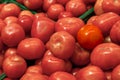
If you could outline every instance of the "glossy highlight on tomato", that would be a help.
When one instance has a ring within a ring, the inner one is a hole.
[[[96,26],[95,26],[92,24],[87,24],[81,28],[78,32],[77,36],[77,40],[81,47],[82,47],[88,50],[91,50],[99,44],[103,42],[104,38],[102,34],[100,29]]]

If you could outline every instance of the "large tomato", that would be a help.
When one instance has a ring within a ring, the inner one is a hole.
[[[78,31],[77,38],[78,42],[81,46],[82,47],[86,49],[91,50],[99,44],[103,42],[104,39],[101,31],[99,28],[91,24],[89,24],[84,26]]]

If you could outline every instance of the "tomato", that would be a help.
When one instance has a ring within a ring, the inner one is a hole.
[[[72,13],[67,11],[64,11],[60,13],[58,17],[59,19],[62,18],[69,17],[73,17]]]
[[[13,23],[17,23],[18,19],[17,17],[13,16],[9,16],[5,18],[4,21],[7,25]]]
[[[72,74],[65,72],[61,71],[57,71],[59,72],[56,72],[50,75],[51,76],[47,79],[50,80],[76,80],[75,76],[72,75]]]
[[[43,0],[23,0],[23,4],[27,7],[32,10],[37,10],[41,8],[43,3]]]
[[[37,38],[27,38],[23,40],[18,44],[17,50],[17,54],[18,54],[24,58],[30,60],[40,58],[43,56],[45,49],[44,43],[39,39]]]
[[[111,74],[111,80],[119,80],[120,78],[120,65],[117,65],[113,70]]]
[[[17,55],[13,55],[15,56],[10,56],[5,58],[3,62],[3,70],[7,76],[7,77],[12,78],[18,78],[22,76],[26,70],[27,66],[27,64],[25,60],[21,57]]]
[[[84,67],[78,71],[76,75],[75,75],[77,80],[106,80],[106,78],[105,74],[102,69],[97,66],[93,66],[95,65],[91,66],[88,66]]]
[[[13,3],[9,3],[9,4],[4,5],[0,12],[0,18],[4,19],[5,18],[9,16],[16,16],[16,18],[19,14],[21,10],[17,5]]]
[[[77,43],[76,44],[75,50],[71,58],[72,63],[75,65],[79,66],[83,66],[87,65],[90,61],[90,53],[86,50],[82,49],[80,45]]]
[[[54,0],[43,0],[43,9],[46,13],[48,9],[51,5],[56,3],[58,1]]]
[[[17,46],[19,42],[25,38],[25,33],[23,29],[19,24],[15,23],[12,23],[8,25],[3,28],[1,32],[1,38],[4,44],[5,44],[9,47],[13,47]]]
[[[77,40],[81,47],[82,47],[88,50],[91,50],[99,44],[103,42],[104,38],[101,31],[98,27],[91,24],[90,24],[83,26],[78,32],[77,36]]]
[[[55,32],[55,25],[54,27],[55,23],[53,20],[52,20],[46,17],[41,17],[39,18],[34,20],[32,25],[31,34],[32,37],[39,38],[41,40],[45,43],[49,40],[50,36]]]
[[[72,13],[73,15],[73,16],[77,17],[83,14],[87,9],[86,5],[80,0],[70,0],[66,3],[65,7],[66,11],[68,11]]]
[[[18,17],[18,24],[21,25],[21,28],[22,26],[25,32],[30,34],[31,29],[33,21],[33,17],[32,19],[31,17],[27,15],[23,15],[23,16]]]
[[[32,14],[33,13],[28,10],[24,10],[22,11],[21,11],[18,17],[20,17],[24,15],[27,15],[31,17],[32,18],[34,18],[34,15]]]
[[[32,73],[34,74],[29,73],[25,73],[19,80],[47,80],[49,79],[45,76],[47,75],[37,74]]]
[[[47,50],[48,49],[52,52],[54,56],[59,57],[57,58],[68,60],[72,55],[74,51],[75,47],[75,41],[74,37],[67,32],[65,31],[60,31],[55,33],[51,36],[50,40],[46,43]]]
[[[81,19],[74,17],[65,17],[67,18],[62,18],[58,20],[55,24],[55,29],[56,33],[58,31],[65,31],[72,35],[75,39],[77,35],[77,33],[81,27],[85,25],[85,24],[82,19]]]
[[[4,56],[5,58],[9,56],[16,55],[17,53],[17,49],[15,48],[9,48],[5,51]]]
[[[57,0],[57,3],[64,5],[66,5],[67,2],[71,0]]]
[[[52,4],[48,9],[47,13],[48,17],[54,20],[57,20],[60,13],[64,11],[64,7],[62,5],[58,4]]]
[[[41,65],[31,65],[33,66],[29,66],[26,71],[26,73],[28,73],[37,74],[35,73],[42,74],[43,73]]]
[[[44,53],[46,54],[44,55],[42,60],[41,63],[42,69],[44,74],[49,75],[50,75],[55,72],[58,71],[65,71],[66,67],[66,65],[65,61],[61,59],[54,56],[50,50],[48,50]]]
[[[110,38],[112,42],[118,44],[119,46],[120,42],[120,39],[119,35],[120,31],[120,25],[119,27],[120,23],[120,20],[118,20],[113,26],[110,31]]]
[[[103,43],[101,44],[100,44],[94,48],[92,52],[91,53],[90,60],[92,64],[98,66],[102,69],[104,70],[108,70],[112,69],[119,64],[120,64],[119,59],[120,61],[120,55],[119,54],[120,50],[120,46],[114,43]]]

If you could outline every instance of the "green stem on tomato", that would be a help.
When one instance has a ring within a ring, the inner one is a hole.
[[[93,7],[87,11],[82,15],[79,17],[79,18],[83,20],[87,18],[88,16],[94,12],[94,8]]]
[[[5,72],[4,74],[3,72],[0,76],[0,80],[3,80],[6,76]]]

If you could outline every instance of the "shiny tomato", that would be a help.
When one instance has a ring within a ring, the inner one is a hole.
[[[104,38],[101,31],[98,27],[91,24],[89,24],[84,26],[78,31],[77,38],[78,42],[81,46],[82,47],[86,49],[91,50],[99,44],[103,42]]]

